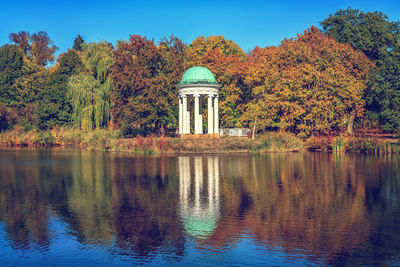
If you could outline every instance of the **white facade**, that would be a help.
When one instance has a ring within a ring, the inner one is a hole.
[[[194,134],[203,134],[203,127],[202,120],[203,122],[202,99],[207,98],[208,120],[207,134],[219,133],[218,101],[218,94],[220,85],[216,84],[178,84],[177,86],[179,93],[179,134],[190,134],[191,130],[190,111],[189,98],[193,98],[194,106],[193,112],[194,124]]]

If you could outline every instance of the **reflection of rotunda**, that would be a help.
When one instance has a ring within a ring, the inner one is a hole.
[[[207,109],[208,117],[207,134],[218,134],[219,130],[218,107],[218,92],[220,87],[211,71],[203,67],[198,66],[191,68],[184,73],[180,82],[177,86],[179,93],[179,134],[190,134],[190,101],[189,97],[194,97],[194,134],[203,134],[202,101],[202,97],[208,97]]]
[[[193,161],[193,172],[194,180],[192,184],[192,171],[190,157],[179,157],[178,161],[179,169],[179,193],[180,213],[183,225],[185,230],[188,235],[198,238],[206,238],[212,234],[216,227],[220,212],[219,189],[219,178],[218,157],[208,157],[206,166],[208,171],[207,174],[207,186],[205,185],[206,181],[203,172],[203,157],[195,157]]]

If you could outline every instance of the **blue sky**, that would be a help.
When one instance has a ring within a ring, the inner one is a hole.
[[[199,36],[222,35],[234,41],[246,51],[258,46],[278,45],[285,37],[289,38],[294,37],[312,25],[320,27],[319,22],[341,8],[350,7],[366,11],[381,11],[389,16],[389,20],[400,20],[400,0],[350,1],[316,1],[312,0],[306,1],[253,1],[249,0],[211,1],[207,0],[199,1],[120,1],[116,0],[62,1],[53,0],[25,1],[12,1],[2,0],[0,14],[0,46],[9,42],[8,33],[24,30],[31,32],[46,31],[54,42],[59,48],[57,54],[71,48],[75,37],[79,34],[88,42],[106,40],[114,44],[119,40],[123,39],[127,40],[130,34],[139,34],[158,41],[164,36],[168,36],[172,33],[188,44]]]

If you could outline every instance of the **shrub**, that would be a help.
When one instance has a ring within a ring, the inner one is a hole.
[[[310,137],[307,141],[307,147],[309,150],[328,151],[332,149],[333,138],[330,136],[312,136],[314,137]]]
[[[345,149],[345,141],[343,137],[339,136],[337,136],[336,138],[335,136],[332,147],[333,151],[337,152],[342,151],[346,150]]]
[[[51,132],[52,131],[40,131],[37,137],[37,144],[44,146],[49,146],[53,145],[53,136]]]
[[[172,145],[170,141],[168,140],[170,139],[165,138],[161,138],[159,139],[158,140],[158,146],[161,152],[166,152],[172,149]]]
[[[260,143],[257,145],[255,145],[255,149],[260,151],[271,152],[279,152],[298,151],[303,149],[304,145],[303,141],[297,137],[293,134],[284,132],[270,132],[263,135],[259,136]]]

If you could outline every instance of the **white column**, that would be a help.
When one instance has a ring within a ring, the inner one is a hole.
[[[183,180],[184,176],[183,171],[183,157],[179,157],[178,160],[178,164],[179,170],[178,168],[179,180],[179,195],[180,203],[183,203],[184,197],[184,184]]]
[[[185,132],[186,134],[190,134],[190,102],[188,98],[187,109],[185,110],[186,114],[186,128]]]
[[[179,97],[179,134],[182,134],[183,132],[183,120],[182,116],[183,110],[182,103],[183,105],[182,100],[182,99],[183,98]]]
[[[213,130],[213,112],[212,101],[213,103],[212,95],[208,95],[208,126],[207,133],[210,134],[214,133]]]
[[[186,134],[187,132],[186,133],[187,126],[186,128],[187,120],[187,111],[186,113],[187,109],[187,97],[188,96],[184,95],[182,97],[183,102],[182,115],[182,134]]]
[[[200,134],[199,119],[199,95],[194,95],[194,133],[196,134]]]
[[[194,166],[195,186],[195,204],[198,209],[202,208],[201,207],[200,203],[201,201],[201,192],[203,189],[203,174],[202,157],[198,157],[194,158]]]
[[[207,164],[208,176],[208,202],[209,206],[214,206],[215,185],[214,172],[214,166],[212,158],[209,155]]]
[[[202,112],[203,114],[202,105],[202,99],[200,95],[199,102],[199,115],[198,113],[199,119],[199,130],[202,135],[203,131],[203,121],[202,117],[203,119]]]
[[[188,209],[188,205],[190,193],[191,172],[190,169],[190,158],[188,157],[183,157],[182,164],[183,162],[183,169],[182,177],[183,187],[183,197],[182,197],[185,209]]]
[[[214,194],[215,192],[215,199],[218,205],[219,203],[219,159],[217,155],[214,159],[214,176],[215,184],[214,182],[215,189]]]
[[[219,133],[219,125],[218,108],[218,96],[215,96],[214,99],[214,129],[213,127],[214,133]]]

